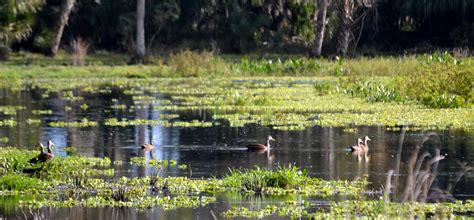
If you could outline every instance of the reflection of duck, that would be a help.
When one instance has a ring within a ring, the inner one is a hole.
[[[145,144],[141,145],[142,150],[149,151],[154,149],[154,145],[153,144],[155,140],[155,138],[152,138],[152,140],[150,144]]]
[[[44,145],[41,143],[40,142],[38,146],[40,149],[40,153],[37,157],[33,158],[28,162],[32,163],[45,162],[52,160],[54,158],[54,154],[51,149],[54,144],[51,140],[48,141],[47,152],[44,152]]]
[[[275,139],[271,138],[273,137],[269,135],[267,138],[266,146],[265,144],[248,144],[247,147],[248,150],[259,151],[265,152],[265,150],[270,149],[270,141],[275,141]]]
[[[153,150],[154,149],[154,145],[152,144],[143,144],[142,146],[141,144],[141,148],[144,150],[148,150],[146,151],[150,150]]]

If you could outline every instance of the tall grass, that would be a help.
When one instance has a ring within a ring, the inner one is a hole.
[[[290,165],[287,167],[279,167],[274,171],[267,169],[258,167],[254,169],[244,170],[237,170],[231,169],[229,174],[224,177],[223,181],[225,186],[230,188],[239,189],[243,191],[259,193],[263,193],[270,187],[290,189],[291,188],[295,188],[302,184],[307,177],[305,172],[294,166]]]
[[[87,55],[89,47],[91,46],[91,43],[88,41],[80,37],[78,37],[76,38],[70,42],[70,47],[72,48],[74,61],[74,65],[78,65],[81,66],[85,64],[85,59]]]
[[[29,177],[25,175],[17,174],[7,174],[9,175],[4,175],[0,177],[0,190],[20,191],[31,190],[37,189],[42,185],[41,180],[34,178]]]

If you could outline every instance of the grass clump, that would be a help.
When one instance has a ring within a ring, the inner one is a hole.
[[[41,180],[24,175],[20,174],[8,174],[0,177],[0,190],[3,191],[7,191],[14,192],[23,191],[36,190],[43,187],[42,181]]]
[[[224,73],[228,72],[229,65],[224,62],[220,57],[216,56],[211,52],[193,52],[189,50],[185,50],[179,53],[173,54],[169,57],[169,66],[171,67],[172,73],[184,77],[200,77],[210,75],[224,75]]]
[[[303,172],[296,167],[291,165],[287,167],[279,167],[274,171],[267,169],[263,169],[258,167],[254,169],[248,170],[230,170],[230,174],[223,179],[224,183],[227,187],[239,189],[243,191],[250,192],[261,193],[265,192],[270,188],[281,188],[286,189],[295,188],[299,186],[307,177],[305,172]]]

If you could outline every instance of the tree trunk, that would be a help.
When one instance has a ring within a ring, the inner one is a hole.
[[[325,29],[326,24],[326,20],[327,8],[329,4],[328,0],[319,0],[319,10],[317,16],[316,30],[316,34],[311,53],[312,53],[312,55],[317,57],[321,56],[322,44],[323,44]]]
[[[350,40],[351,28],[353,21],[352,14],[353,16],[354,8],[354,0],[340,0],[339,11],[339,24],[340,22],[337,50],[338,54],[343,57],[347,55],[347,52]]]
[[[144,25],[145,13],[145,0],[137,0],[137,9],[136,38],[135,58],[135,62],[138,63],[142,63],[146,53],[145,46],[145,29]]]
[[[61,41],[64,29],[68,22],[70,14],[75,4],[75,0],[62,0],[61,7],[59,23],[58,23],[54,38],[52,39],[51,48],[51,55],[54,56],[57,54]]]

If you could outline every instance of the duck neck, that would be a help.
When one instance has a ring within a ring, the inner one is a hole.
[[[51,146],[48,146],[47,149],[48,149],[48,153],[51,153],[52,154]]]
[[[270,139],[267,139],[267,144],[266,145],[269,150],[270,147]]]

